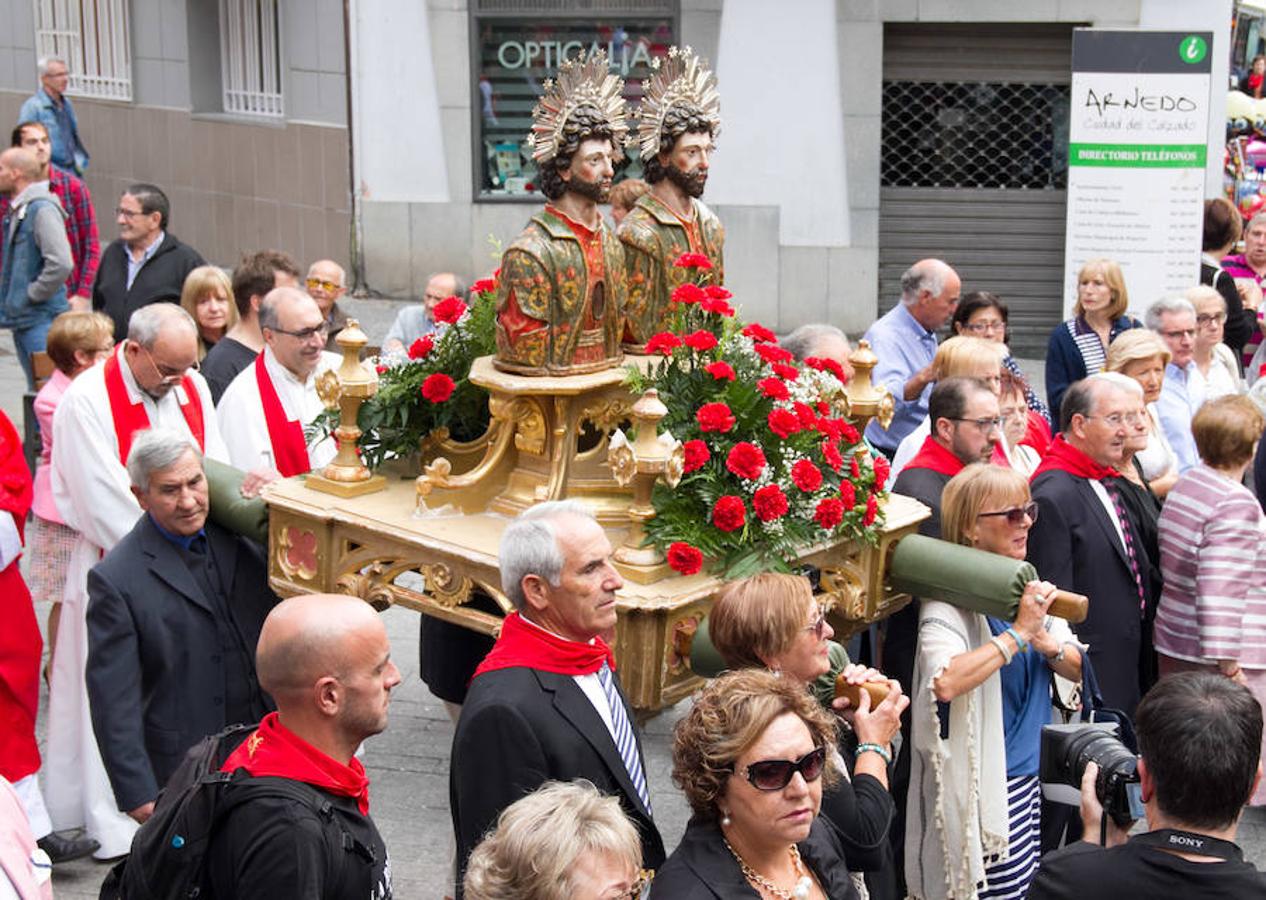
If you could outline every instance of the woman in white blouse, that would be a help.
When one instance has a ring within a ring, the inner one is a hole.
[[[1122,334],[1110,345],[1106,362],[1106,370],[1118,372],[1135,380],[1143,388],[1145,405],[1151,421],[1151,428],[1146,449],[1135,453],[1135,459],[1142,471],[1143,479],[1156,497],[1163,499],[1178,479],[1177,458],[1160,425],[1156,402],[1160,398],[1166,366],[1172,357],[1170,351],[1154,332],[1144,329],[1136,329]]]
[[[1211,400],[1222,396],[1244,393],[1244,386],[1234,352],[1223,342],[1225,325],[1227,318],[1226,302],[1216,290],[1207,286],[1198,286],[1187,291],[1186,296],[1197,310],[1197,329],[1193,359],[1205,381],[1205,400]]]

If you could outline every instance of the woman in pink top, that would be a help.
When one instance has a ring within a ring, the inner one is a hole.
[[[1257,501],[1241,480],[1253,457],[1266,420],[1251,400],[1243,396],[1227,396],[1206,402],[1192,419],[1192,432],[1202,462],[1182,475],[1169,493],[1159,520],[1159,545],[1164,585],[1153,632],[1161,675],[1190,670],[1216,671],[1249,687],[1259,702],[1266,703],[1266,587],[1260,575],[1266,565],[1266,519]],[[1251,802],[1266,805],[1266,788],[1259,786]]]
[[[65,579],[76,535],[63,521],[53,501],[50,463],[53,438],[53,418],[55,410],[72,379],[85,370],[109,357],[113,349],[113,321],[100,312],[67,312],[56,317],[47,335],[46,351],[56,366],[54,373],[35,397],[34,409],[41,437],[42,447],[34,480],[33,516],[29,536],[29,568],[26,577],[34,602],[49,601],[53,603],[48,624],[50,659],[55,648],[57,625]]]

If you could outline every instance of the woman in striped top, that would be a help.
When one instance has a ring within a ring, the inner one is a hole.
[[[1103,370],[1108,346],[1122,331],[1142,327],[1140,322],[1127,314],[1128,296],[1123,275],[1117,263],[1108,259],[1095,259],[1086,263],[1079,272],[1077,282],[1077,300],[1073,308],[1073,317],[1057,325],[1050,337],[1045,368],[1045,378],[1049,407],[1054,421],[1059,422],[1061,401],[1068,386],[1074,382]]]
[[[1155,644],[1162,676],[1177,671],[1213,670],[1248,686],[1260,702],[1266,703],[1266,589],[1260,574],[1266,563],[1266,519],[1259,504],[1241,480],[1252,459],[1266,420],[1253,402],[1242,396],[1227,396],[1205,403],[1192,419],[1192,432],[1202,462],[1184,473],[1170,492],[1160,518],[1160,552],[1164,586],[1155,623]],[[1266,791],[1260,785],[1251,802],[1266,805]]]

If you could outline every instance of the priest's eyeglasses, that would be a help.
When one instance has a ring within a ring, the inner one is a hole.
[[[1036,502],[1030,502],[1025,505],[992,512],[983,512],[978,514],[978,518],[983,517],[992,517],[1005,516],[1008,524],[1014,527],[1023,526],[1026,515],[1033,524],[1037,521],[1039,508]]]
[[[168,384],[178,384],[189,371],[200,371],[200,363],[196,360],[188,367],[176,369],[159,364],[148,349],[138,343],[137,346],[144,352],[155,372],[159,375],[162,382]]]
[[[304,329],[298,330],[289,330],[278,327],[269,327],[271,331],[293,337],[301,341],[307,341],[319,335],[323,338],[327,336],[329,331],[329,324],[324,322],[319,325]]]
[[[771,792],[784,789],[790,782],[795,773],[799,772],[806,782],[817,781],[822,775],[827,751],[825,747],[819,747],[796,760],[765,760],[752,763],[746,767],[745,777],[758,791]],[[728,771],[736,771],[732,765]]]

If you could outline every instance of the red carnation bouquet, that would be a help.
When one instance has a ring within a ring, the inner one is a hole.
[[[476,281],[472,287],[470,304],[457,296],[441,300],[432,311],[437,329],[406,346],[404,354],[385,355],[376,360],[380,386],[375,396],[361,406],[358,422],[363,433],[358,444],[365,464],[372,469],[389,459],[408,456],[418,451],[422,440],[442,427],[456,441],[474,440],[486,431],[489,420],[487,391],[468,381],[473,359],[495,352],[495,310],[498,285],[495,277]],[[325,411],[312,426],[328,435],[338,424],[338,411]]]
[[[683,477],[675,489],[658,483],[652,496],[657,515],[647,523],[648,540],[665,553],[669,565],[681,574],[695,574],[709,562],[713,571],[733,579],[764,570],[788,571],[804,548],[850,538],[874,543],[882,517],[880,500],[885,459],[877,462],[852,424],[842,417],[843,371],[832,361],[813,359],[798,364],[770,330],[759,324],[740,322],[727,289],[707,283],[711,267],[706,257],[686,253],[676,265],[695,270],[696,278],[673,291],[671,329],[649,338],[647,352],[660,358],[645,376],[631,368],[628,383],[636,393],[654,387],[670,411],[660,425],[683,442]]]

